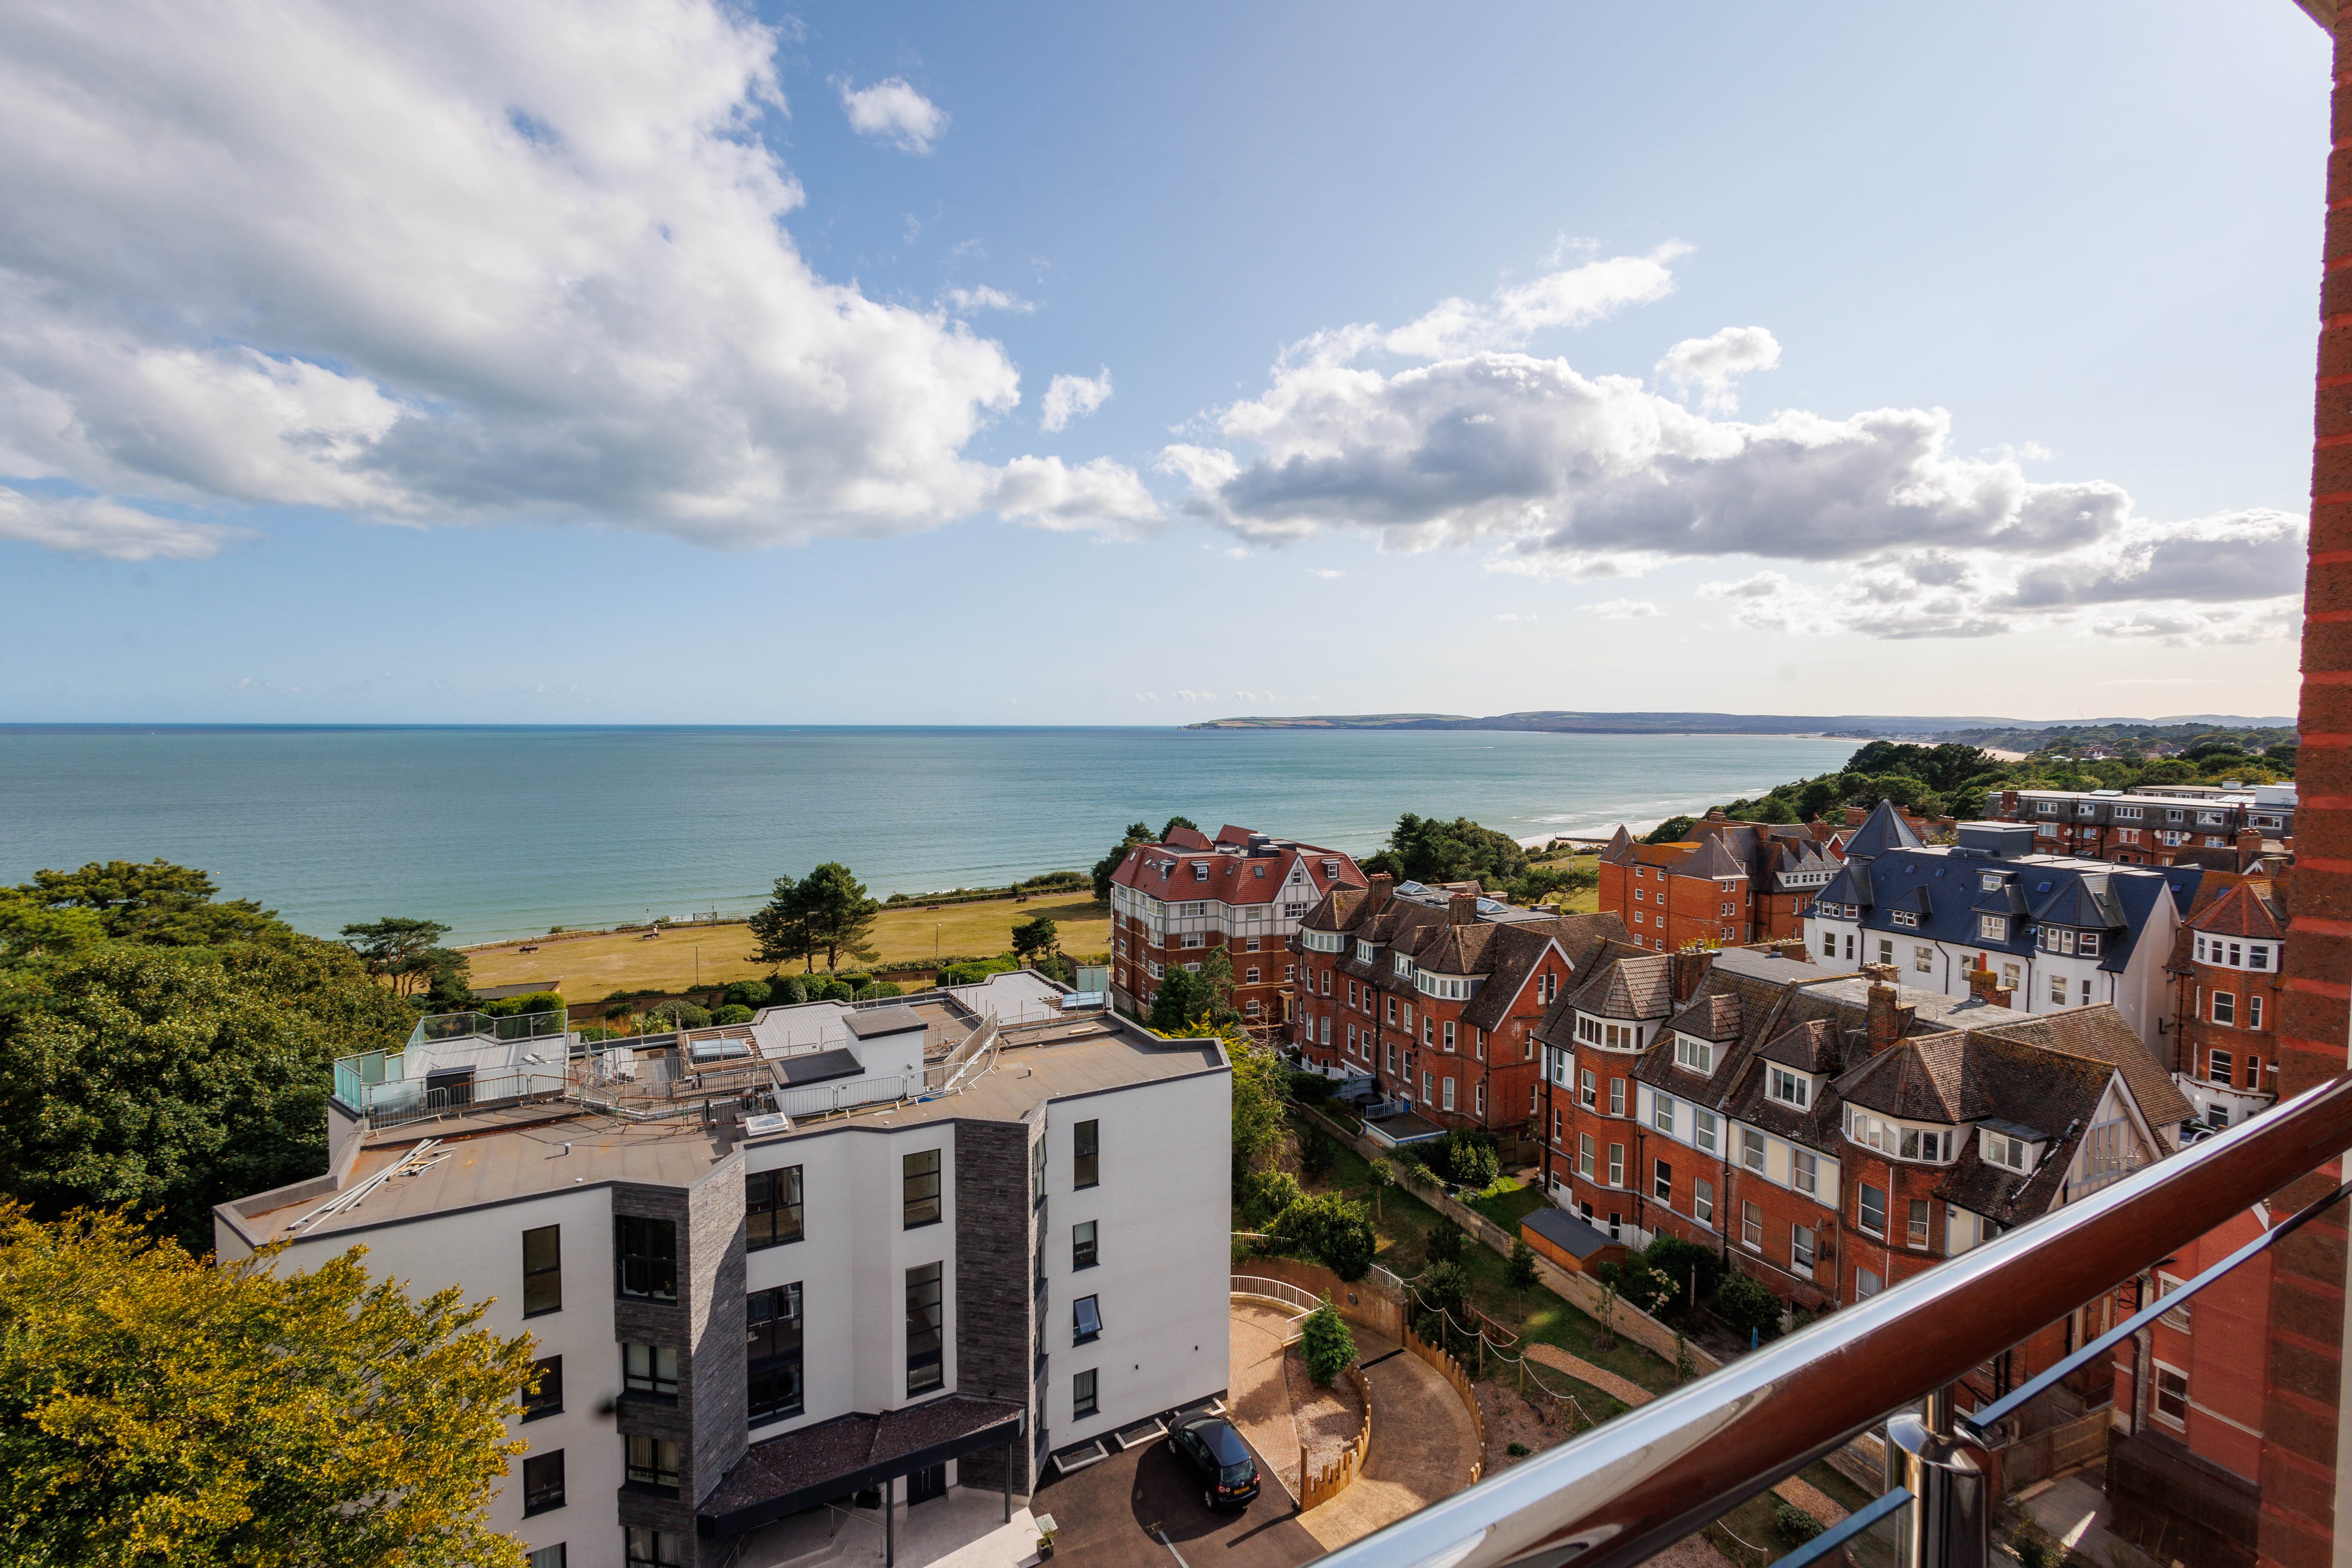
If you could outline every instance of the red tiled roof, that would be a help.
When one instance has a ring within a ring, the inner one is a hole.
[[[1339,886],[1363,887],[1366,879],[1350,857],[1339,851],[1287,841],[1273,841],[1265,847],[1272,852],[1255,856],[1212,849],[1206,837],[1180,828],[1169,843],[1133,847],[1111,879],[1114,883],[1167,901],[1213,900],[1232,905],[1268,904],[1277,901],[1297,866],[1304,868],[1308,887],[1301,897],[1311,903]],[[1249,831],[1228,826],[1220,833],[1220,842],[1237,833],[1245,845]],[[1172,839],[1200,837],[1200,847],[1188,850]],[[1337,876],[1325,871],[1326,861],[1337,862]],[[1195,871],[1195,866],[1208,868],[1205,878]]]
[[[2284,927],[2275,910],[2256,883],[2242,883],[2217,899],[2189,922],[2190,928],[2204,933],[2276,941],[2284,939]]]

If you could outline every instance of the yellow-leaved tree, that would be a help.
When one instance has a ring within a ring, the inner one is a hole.
[[[413,1301],[396,1282],[370,1279],[357,1247],[306,1273],[273,1272],[266,1256],[216,1266],[114,1214],[82,1210],[46,1224],[14,1204],[0,1204],[0,1561],[40,1564],[315,1565],[319,1568],[520,1568],[521,1547],[486,1525],[484,1508],[521,1444],[508,1438],[507,1420],[530,1374],[530,1338],[503,1340],[475,1326],[483,1312],[453,1289]]]

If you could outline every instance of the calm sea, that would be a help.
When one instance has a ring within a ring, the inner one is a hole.
[[[755,908],[775,879],[827,858],[848,862],[877,895],[1002,883],[1054,868],[1087,869],[1132,821],[1187,815],[1211,829],[1229,821],[1360,853],[1375,849],[1400,812],[1469,816],[1517,837],[1601,831],[1745,795],[1835,766],[1854,742],[1790,737],[1672,737],[1435,732],[1201,731],[1172,729],[603,728],[307,729],[0,727],[0,881],[96,859],[163,858],[210,870],[227,896],[255,897],[312,933],[390,913],[436,918],[466,942],[586,924]]]

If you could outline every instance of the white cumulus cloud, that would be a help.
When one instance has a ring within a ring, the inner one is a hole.
[[[1486,302],[1450,298],[1414,321],[1386,334],[1381,342],[1391,353],[1414,358],[1441,359],[1466,353],[1523,347],[1536,332],[1548,328],[1578,328],[1609,316],[1628,306],[1655,301],[1672,291],[1674,282],[1669,264],[1690,247],[1671,242],[1643,256],[1624,256],[1590,261],[1496,293]]]
[[[921,156],[930,153],[950,117],[903,79],[894,76],[862,89],[855,89],[845,80],[839,83],[841,100],[851,128],[862,136]]]
[[[1661,382],[1685,397],[1695,389],[1700,395],[1700,405],[1709,411],[1727,413],[1737,410],[1736,380],[1743,374],[1777,367],[1781,349],[1772,333],[1761,327],[1725,328],[1708,337],[1685,340],[1674,345],[1654,368]]]
[[[1597,603],[1591,606],[1591,613],[1602,618],[1620,620],[1627,620],[1661,617],[1664,612],[1655,603],[1628,598],[1620,598]]]
[[[973,289],[953,288],[947,290],[944,298],[951,311],[961,316],[990,310],[1020,314],[1033,313],[1037,308],[1035,303],[991,286],[983,285]]]
[[[0,487],[0,538],[42,545],[60,552],[128,562],[156,560],[189,561],[211,557],[226,545],[247,535],[244,531],[222,525],[191,521],[160,516],[100,497],[56,497]]]
[[[1068,374],[1055,374],[1041,403],[1041,430],[1055,433],[1066,428],[1073,419],[1086,417],[1096,412],[1113,396],[1112,378],[1107,367],[1103,367],[1097,377],[1087,378]]]
[[[1393,371],[1358,362],[1383,335],[1364,324],[1303,338],[1277,360],[1262,392],[1202,416],[1153,465],[1186,485],[1185,510],[1251,540],[1298,540],[1342,530],[1371,531],[1393,552],[1463,546],[1486,550],[1490,569],[1540,577],[1636,577],[1693,562],[1744,557],[1765,572],[1707,588],[1740,623],[1783,632],[1843,631],[1890,638],[1984,636],[2029,624],[2084,626],[2091,607],[2124,600],[2269,605],[2228,621],[2229,635],[2257,636],[2300,585],[2303,521],[2280,513],[2244,513],[2174,524],[2141,518],[2122,487],[2098,479],[2041,480],[2026,476],[2022,450],[1969,457],[1955,447],[1952,416],[1941,409],[1879,408],[1837,416],[1794,409],[1749,422],[1722,416],[1738,375],[1777,363],[1780,344],[1762,328],[1739,328],[1676,344],[1657,365],[1661,381],[1699,395],[1697,409],[1626,375],[1580,374],[1568,360],[1465,342],[1513,340],[1493,325],[1507,312],[1451,301],[1409,330],[1435,331],[1454,356]],[[1640,280],[1665,264],[1656,252],[1632,267],[1601,275]],[[1600,293],[1628,301],[1662,293],[1669,279]],[[1800,583],[1775,565],[1814,567]]]
[[[1023,457],[1008,462],[986,499],[988,508],[1009,519],[1055,530],[1083,530],[1130,535],[1162,519],[1162,510],[1132,468],[1101,457],[1072,467],[1057,457]]]
[[[155,503],[305,505],[393,523],[576,522],[646,529],[725,548],[924,529],[989,507],[1055,527],[1087,510],[1129,524],[1144,512],[1130,469],[1055,479],[968,459],[966,444],[1020,401],[1019,374],[1002,346],[940,313],[877,300],[814,272],[784,227],[803,193],[760,132],[782,106],[772,30],[719,0],[519,0],[489,7],[441,0],[232,0],[198,9],[143,0],[105,8],[34,0],[0,11],[0,141],[12,150],[0,193],[0,477],[65,481],[135,511]],[[916,130],[938,124],[886,93],[870,111]],[[159,523],[183,554],[206,537],[199,525]],[[36,537],[89,539],[44,516]],[[976,289],[957,310],[1012,306]]]

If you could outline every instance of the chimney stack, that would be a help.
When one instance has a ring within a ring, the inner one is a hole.
[[[2262,854],[2263,834],[2257,829],[2248,827],[2240,829],[2236,837],[2237,868],[2240,872],[2245,871]]]
[[[1874,1057],[1896,1043],[1906,1034],[1913,1016],[1912,1010],[1899,1006],[1899,991],[1894,980],[1895,970],[1892,965],[1867,965],[1863,972],[1872,978],[1867,993],[1866,1041],[1868,1051]]]
[[[1391,894],[1394,880],[1389,873],[1372,873],[1368,879],[1369,889],[1376,901],[1384,901]]]
[[[1696,991],[1712,966],[1712,952],[1703,949],[1684,949],[1669,954],[1669,984],[1674,1004],[1678,1006],[1686,1002]]]
[[[1448,906],[1449,925],[1458,927],[1475,924],[1477,919],[1478,894],[1467,892],[1455,892],[1450,896]]]
[[[1997,977],[1988,967],[1969,971],[1968,977],[1972,994],[1979,1000],[1988,1005],[2006,1009],[2011,1007],[2014,998],[2013,990],[2000,985]]]

